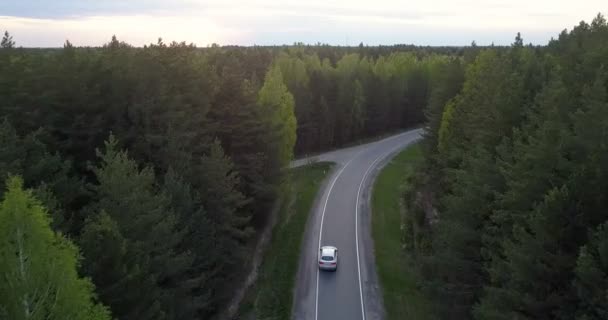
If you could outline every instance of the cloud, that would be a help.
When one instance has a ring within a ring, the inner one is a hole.
[[[553,0],[432,0],[407,2],[399,0],[297,0],[176,0],[172,1],[152,0],[54,0],[50,6],[49,1],[33,0],[22,0],[9,3],[1,13],[7,15],[0,19],[0,27],[11,30],[19,44],[30,46],[59,46],[67,37],[76,44],[101,45],[112,33],[135,45],[153,42],[159,35],[168,40],[184,40],[203,45],[213,42],[225,44],[287,44],[299,41],[311,43],[322,42],[338,44],[365,42],[371,44],[411,43],[425,45],[437,45],[446,44],[463,45],[475,40],[480,44],[488,43],[509,44],[519,30],[527,41],[542,44],[563,29],[594,17],[603,1],[592,0],[555,4]]]
[[[238,33],[226,28],[221,28],[212,22],[206,19],[176,16],[166,16],[160,17],[145,15],[138,15],[134,16],[96,16],[68,19],[48,19],[24,18],[0,16],[0,25],[11,31],[18,45],[29,47],[59,47],[67,40],[78,46],[99,46],[108,41],[112,35],[116,35],[118,39],[134,45],[141,46],[145,44],[155,43],[160,36],[167,41],[180,41],[193,42],[199,45],[205,45],[227,39],[238,41]]]
[[[8,1],[3,6],[2,14],[6,16],[12,16],[36,18],[51,19],[57,19],[90,16],[142,14],[159,13],[171,7],[169,5],[172,1],[152,0],[49,0],[19,0],[17,1]],[[183,2],[183,0],[179,0],[175,2]]]

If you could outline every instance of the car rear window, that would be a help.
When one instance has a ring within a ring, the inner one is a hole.
[[[333,257],[331,256],[322,256],[321,259],[325,261],[332,261],[333,259]]]

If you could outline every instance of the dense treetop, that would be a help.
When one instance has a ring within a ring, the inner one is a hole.
[[[606,202],[608,153],[605,145],[608,121],[608,25],[601,15],[588,24],[583,22],[543,47],[525,46],[519,33],[511,47],[436,48],[407,46],[347,47],[297,45],[277,47],[197,47],[183,43],[160,41],[138,49],[115,38],[101,48],[77,48],[67,41],[61,49],[24,49],[6,32],[0,50],[0,174],[9,190],[0,189],[3,236],[21,240],[17,225],[32,229],[37,237],[27,237],[31,258],[56,261],[68,278],[61,282],[57,270],[31,269],[36,279],[59,288],[68,288],[77,297],[60,305],[68,312],[86,313],[99,318],[142,319],[177,319],[210,318],[218,314],[243,280],[257,236],[289,181],[287,165],[296,156],[342,146],[362,139],[427,123],[424,143],[425,161],[414,181],[404,238],[419,272],[421,290],[437,305],[436,316],[455,319],[604,319],[607,313]],[[15,241],[6,239],[0,245],[2,273],[16,272]],[[23,305],[0,290],[0,316],[22,312]],[[11,283],[27,303],[37,282]],[[58,310],[44,306],[44,317],[52,319]]]
[[[52,227],[78,245],[82,259],[78,272],[92,280],[99,300],[111,310],[112,316],[123,319],[185,319],[213,317],[224,307],[245,275],[258,230],[269,221],[268,216],[289,181],[285,170],[294,156],[340,146],[360,139],[420,124],[432,86],[442,87],[442,70],[448,68],[462,75],[462,49],[439,49],[407,47],[342,47],[296,45],[288,47],[221,47],[197,48],[189,44],[161,41],[138,49],[115,38],[100,48],[77,48],[67,41],[62,49],[26,49],[17,47],[12,37],[6,32],[0,54],[0,175],[21,175],[24,186],[50,213]]]
[[[589,24],[582,22],[569,32],[565,31],[543,48],[524,46],[520,34],[508,50],[484,48],[466,69],[463,89],[443,106],[429,104],[427,134],[424,141],[426,161],[415,180],[416,190],[407,195],[413,216],[409,229],[418,231],[415,237],[408,236],[408,243],[412,242],[421,279],[420,285],[436,307],[438,317],[456,319],[603,319],[607,316],[606,281],[605,247],[599,237],[605,234],[607,199],[608,150],[605,145],[608,121],[608,25],[603,16],[599,15]],[[437,208],[437,216],[429,208]]]

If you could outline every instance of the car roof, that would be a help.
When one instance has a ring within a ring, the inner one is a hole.
[[[333,256],[335,252],[336,250],[337,252],[337,248],[332,246],[325,246],[321,247],[321,254],[324,256]]]

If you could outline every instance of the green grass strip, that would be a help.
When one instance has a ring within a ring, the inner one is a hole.
[[[383,293],[383,298],[388,320],[397,319],[430,319],[429,305],[416,287],[416,275],[408,264],[408,257],[402,244],[403,232],[402,227],[404,214],[406,214],[403,204],[404,192],[407,187],[407,178],[414,173],[414,166],[422,157],[419,144],[406,149],[393,158],[382,170],[375,181],[372,198],[372,234],[374,242],[377,270]]]
[[[255,314],[255,319],[290,319],[295,280],[298,267],[301,244],[303,239],[306,224],[315,198],[323,181],[331,169],[332,163],[317,163],[299,168],[291,169],[290,192],[285,192],[286,198],[283,202],[279,218],[273,230],[271,243],[260,268],[258,280],[241,307],[241,314]]]

